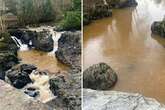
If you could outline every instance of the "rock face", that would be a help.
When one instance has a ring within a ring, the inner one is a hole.
[[[26,44],[30,46],[30,42],[32,39],[37,37],[37,33],[34,31],[26,30],[12,29],[14,30],[9,30],[9,32],[11,36],[15,36],[16,38],[20,39],[23,44]]]
[[[151,29],[152,33],[158,35],[162,36],[160,37],[165,37],[165,19],[162,20],[164,21],[157,21],[152,24]]]
[[[114,91],[97,91],[88,89],[84,89],[83,92],[83,106],[84,110],[165,110],[165,105],[163,105],[156,101],[155,99],[147,98],[139,94],[127,93],[120,92]]]
[[[40,102],[36,100],[34,100],[26,95],[20,91],[17,90],[1,80],[0,81],[0,92],[1,90],[0,97],[1,100],[0,105],[0,110],[55,110],[51,108],[47,106],[47,105]]]
[[[83,72],[83,87],[85,88],[89,88],[97,90],[105,90],[109,89],[115,84],[117,80],[117,76],[115,72],[113,71],[111,67],[104,63],[100,63],[95,65],[94,65],[90,67]]]
[[[5,74],[4,73],[5,71],[9,69],[13,66],[18,63],[17,52],[18,48],[17,46],[8,33],[0,33],[0,79],[4,79]]]
[[[19,29],[15,30],[11,30],[9,31],[10,35],[14,36],[18,39],[20,39],[23,44],[27,44],[30,47],[34,47],[35,49],[43,51],[48,52],[52,51],[54,47],[54,42],[52,38],[51,34],[46,31],[43,31],[39,32],[27,30],[28,29],[22,30],[18,30]],[[33,44],[30,44],[31,43]]]
[[[27,85],[27,84],[32,82],[32,81],[29,76],[29,75],[32,71],[37,69],[36,67],[32,65],[23,64],[15,67],[14,67],[6,72],[6,76],[5,80],[12,85],[17,88],[20,89]]]
[[[81,76],[80,73],[78,74],[73,74],[68,76],[67,78],[63,76],[58,76],[54,78],[50,79],[49,84],[50,82],[50,89],[55,96],[57,96],[57,98],[49,102],[48,101],[48,105],[52,106],[53,108],[57,108],[64,110],[81,110],[81,79],[80,81]]]
[[[34,37],[32,41],[33,46],[37,49],[42,51],[49,52],[53,50],[54,46],[54,42],[52,38],[52,35],[45,31],[41,31],[43,32],[38,32],[37,35],[37,37]]]
[[[58,49],[55,53],[56,56],[58,60],[59,60],[63,63],[73,67],[76,66],[80,66],[81,62],[81,34],[78,30],[77,32],[67,32],[63,33],[58,41]]]

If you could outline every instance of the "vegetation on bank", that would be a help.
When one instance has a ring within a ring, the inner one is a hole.
[[[81,0],[73,0],[72,2],[73,4],[70,10],[65,12],[64,19],[60,22],[59,26],[60,30],[77,30],[81,29]]]
[[[63,30],[72,30],[76,29],[76,30],[81,28],[81,0],[66,0],[65,2],[61,0],[62,1],[54,0],[12,0],[3,0],[0,7],[0,18],[4,18],[2,19],[4,20],[0,19],[1,29],[2,27],[4,31],[5,25],[7,28],[7,23],[4,22],[9,14],[10,18],[11,16],[15,16],[17,19],[16,21],[19,26],[33,25],[35,26],[40,24],[41,23],[51,22],[57,24],[59,24],[59,28],[60,28]],[[2,25],[3,23],[3,27]]]

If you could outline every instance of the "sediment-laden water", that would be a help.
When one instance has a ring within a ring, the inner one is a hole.
[[[142,94],[148,97],[152,97],[165,104],[165,39],[158,36],[151,35],[151,25],[154,21],[158,21],[163,19],[165,14],[165,0],[137,0],[138,4],[137,8],[115,9],[113,11],[113,15],[112,17],[99,20],[95,21],[91,24],[85,27],[84,28],[84,69],[85,69],[93,64],[96,64],[100,62],[105,62],[109,64],[118,74],[119,79],[117,83],[112,90],[116,90],[130,92],[137,92]]]
[[[67,66],[61,63],[56,59],[55,54],[56,49],[57,51],[58,45],[58,40],[63,32],[56,32],[52,29],[54,29],[54,27],[48,26],[40,26],[42,27],[34,28],[30,28],[29,26],[29,30],[35,31],[39,32],[45,30],[49,31],[52,36],[52,37],[54,41],[54,47],[53,51],[49,52],[44,52],[33,49],[29,49],[27,45],[22,43],[21,42],[20,40],[13,36],[12,37],[13,39],[17,44],[20,48],[18,52],[18,56],[20,59],[20,63],[25,64],[31,64],[35,65],[38,69],[38,70],[43,71],[48,71],[46,72],[50,74],[44,75],[36,74],[35,72],[31,73],[30,78],[35,82],[31,84],[26,85],[28,86],[26,87],[33,87],[38,89],[40,93],[39,92],[39,96],[35,99],[37,99],[45,103],[46,102],[54,98],[54,96],[51,92],[49,88],[49,80],[51,76],[56,75],[61,71],[65,71],[69,68]]]

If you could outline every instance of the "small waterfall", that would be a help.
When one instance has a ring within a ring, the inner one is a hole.
[[[22,43],[20,39],[16,38],[15,36],[11,36],[11,37],[19,48],[20,51],[23,51],[28,50],[28,45]]]

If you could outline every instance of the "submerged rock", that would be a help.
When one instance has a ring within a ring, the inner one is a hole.
[[[44,104],[37,100],[34,100],[20,91],[14,88],[8,84],[4,82],[1,79],[0,81],[0,92],[1,90],[0,97],[1,100],[0,105],[0,110],[54,110],[54,109],[45,104]]]
[[[47,103],[49,105],[53,107],[58,108],[64,110],[81,110],[81,79],[80,81],[81,76],[80,73],[78,74],[72,74],[67,77],[67,78],[63,76],[58,76],[54,78],[50,79],[49,84],[50,82],[50,89],[55,96],[57,96],[57,98]]]
[[[165,37],[165,19],[162,20],[164,21],[157,21],[152,24],[151,29],[152,33],[158,35],[162,36],[160,37]]]
[[[90,67],[83,72],[83,87],[85,88],[89,88],[97,90],[106,90],[111,88],[117,81],[117,74],[113,71],[111,67],[104,63],[98,63],[100,64],[96,64]]]
[[[83,109],[86,110],[165,110],[165,105],[161,104],[154,99],[148,98],[145,97],[139,94],[131,93],[126,93],[114,91],[97,91],[88,89],[84,89],[83,92]]]
[[[73,67],[76,66],[77,66],[77,67],[81,65],[81,32],[77,31],[78,32],[66,32],[61,35],[61,37],[58,41],[58,49],[55,53],[56,56],[58,60],[59,60],[63,63]]]
[[[35,66],[26,64],[21,64],[23,65],[19,65],[15,67],[14,67],[6,72],[6,76],[5,80],[12,85],[17,88],[20,89],[27,85],[27,84],[32,82],[32,81],[29,76],[29,75],[32,71],[37,69]]]

